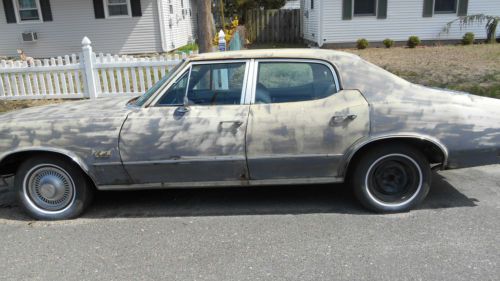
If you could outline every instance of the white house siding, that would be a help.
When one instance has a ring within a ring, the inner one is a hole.
[[[300,9],[301,5],[301,0],[287,0],[285,4],[281,9]]]
[[[302,0],[304,17],[303,15],[303,35],[306,40],[314,42],[318,42],[319,30],[320,0]],[[311,9],[311,1],[314,1],[314,9]]]
[[[181,0],[161,0],[163,9],[162,12],[162,17],[165,30],[164,41],[165,39],[164,45],[168,51],[184,46],[194,39],[194,33],[195,29],[193,26],[193,21],[196,17],[195,11],[192,8],[192,4],[190,0],[183,0],[184,9],[181,4]],[[173,5],[173,14],[170,14],[170,5]],[[183,17],[183,8],[186,16]],[[191,9],[191,15],[189,12]]]
[[[131,53],[162,52],[156,0],[141,0],[142,17],[95,19],[93,4],[92,0],[50,0],[53,21],[49,22],[28,24],[7,24],[2,0],[0,3],[0,56],[15,56],[17,47],[23,49],[28,55],[36,57],[46,57],[80,52],[82,38],[87,35],[92,42],[93,49],[98,52],[118,54]],[[34,43],[22,42],[21,33],[28,31],[38,32],[38,41]]]
[[[381,41],[386,38],[390,38],[397,41],[403,41],[407,40],[409,36],[414,35],[418,36],[423,40],[433,40],[460,39],[465,32],[474,32],[478,39],[486,38],[485,23],[481,24],[476,24],[468,28],[460,29],[458,24],[454,25],[449,34],[440,34],[445,24],[457,18],[457,14],[435,14],[431,17],[427,18],[423,18],[423,0],[408,0],[402,1],[392,0],[388,0],[387,19],[376,19],[376,17],[357,17],[353,16],[352,20],[342,20],[342,0],[323,0],[323,35],[324,43],[341,43],[354,42],[360,38],[365,38],[370,41]],[[483,13],[486,14],[496,15],[500,14],[500,0],[469,0],[468,15]]]

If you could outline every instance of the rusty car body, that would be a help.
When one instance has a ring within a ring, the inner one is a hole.
[[[44,219],[73,218],[83,212],[83,207],[72,209],[78,200],[78,186],[84,183],[77,182],[65,165],[71,165],[80,172],[87,189],[110,190],[131,189],[329,183],[343,182],[350,177],[355,181],[361,178],[358,197],[374,199],[363,204],[374,211],[405,211],[424,199],[428,189],[421,191],[422,185],[429,184],[427,168],[450,169],[499,163],[500,141],[500,101],[459,92],[429,88],[413,84],[351,54],[336,51],[304,49],[275,49],[204,54],[194,56],[182,62],[168,77],[143,96],[132,100],[125,97],[105,98],[93,101],[89,100],[25,109],[0,115],[0,174],[4,177],[15,175],[22,178],[16,184],[21,203],[33,217]],[[287,82],[312,76],[310,84],[277,89],[264,86],[267,75],[271,84],[285,75],[273,76],[276,71],[284,71],[294,67],[301,70]],[[382,186],[390,181],[388,189],[381,188],[382,197],[375,198],[369,189],[371,179],[362,174],[378,168],[372,164],[387,156],[395,159],[373,177]],[[384,201],[398,184],[414,185],[413,191],[402,195],[395,201]],[[392,148],[397,150],[376,156],[362,172],[355,170],[369,153],[375,154]],[[297,100],[276,97],[300,92],[307,93]],[[191,91],[210,97],[192,101]],[[46,161],[50,169],[37,172],[32,159],[41,169]],[[265,74],[259,72],[267,63],[269,70]],[[411,149],[408,153],[398,152],[400,147]],[[223,79],[237,80],[233,86]],[[416,165],[419,156],[424,165]],[[302,63],[309,66],[302,72]]]

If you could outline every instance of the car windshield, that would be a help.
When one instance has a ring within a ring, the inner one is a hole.
[[[143,106],[157,90],[161,88],[167,81],[169,81],[172,76],[185,64],[185,60],[183,60],[173,68],[161,79],[154,85],[149,89],[142,95],[136,99],[134,104],[137,106]]]

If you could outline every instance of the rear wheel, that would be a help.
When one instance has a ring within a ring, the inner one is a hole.
[[[385,147],[381,147],[368,151],[366,155],[362,156],[355,168],[352,180],[355,193],[359,201],[367,208],[376,212],[402,212],[410,210],[421,202],[427,195],[430,188],[431,180],[431,173],[430,166],[427,160],[420,152],[409,146],[399,145],[392,145]]]
[[[52,156],[38,156],[26,160],[19,168],[15,178],[15,187],[18,199],[21,205],[28,214],[35,219],[48,220],[69,219],[74,218],[81,214],[90,203],[92,196],[92,187],[85,175],[75,164],[58,157]]]

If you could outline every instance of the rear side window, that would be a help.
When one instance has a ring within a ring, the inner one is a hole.
[[[337,87],[333,73],[329,67],[321,63],[305,62],[259,62],[258,79],[256,89],[255,103],[273,103],[294,102],[321,99],[329,96],[337,92]]]

